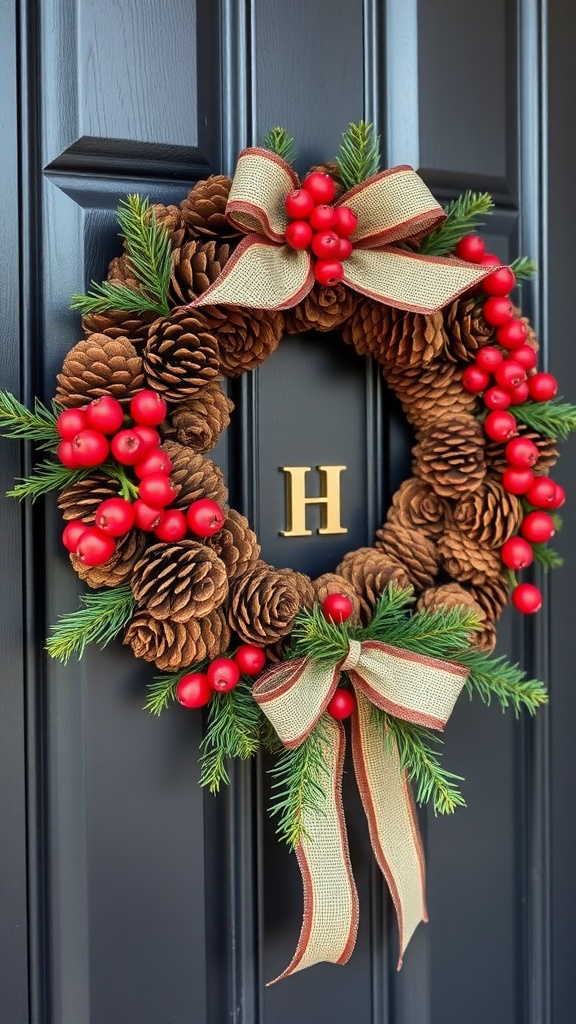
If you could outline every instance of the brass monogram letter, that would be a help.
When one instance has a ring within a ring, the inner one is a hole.
[[[316,466],[321,476],[321,494],[317,497],[306,497],[306,475],[312,467],[295,467],[285,466],[280,469],[285,473],[287,529],[279,532],[284,537],[311,536],[313,532],[306,528],[306,507],[310,504],[319,504],[321,508],[321,526],[317,532],[322,535],[331,534],[344,534],[349,531],[341,525],[340,496],[340,474],[348,467],[344,466]]]

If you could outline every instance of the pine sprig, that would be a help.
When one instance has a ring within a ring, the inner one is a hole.
[[[553,549],[544,544],[532,544],[535,562],[541,566],[546,571],[550,569],[561,567],[564,563],[564,559]]]
[[[511,707],[517,716],[524,707],[533,716],[541,705],[548,703],[548,695],[544,684],[538,680],[529,679],[519,666],[511,663],[503,656],[496,658],[471,648],[459,656],[458,660],[470,670],[466,686],[471,698],[475,693],[487,705],[491,704],[492,699],[496,699],[504,711]]]
[[[545,436],[552,438],[566,440],[572,432],[576,431],[576,405],[562,402],[559,398],[543,402],[525,402],[514,407],[514,414],[516,418],[535,431]]]
[[[56,422],[58,413],[55,407],[51,409],[44,405],[39,399],[35,399],[34,409],[30,410],[24,405],[10,392],[0,390],[0,434],[8,438],[33,440],[41,449],[55,447],[61,442],[57,431]]]
[[[39,497],[53,490],[60,490],[85,478],[89,473],[90,469],[70,470],[61,463],[51,460],[45,460],[34,467],[29,476],[18,480],[13,489],[7,492],[7,496],[22,500],[28,498],[33,502]]]
[[[476,231],[484,221],[485,215],[489,214],[495,204],[489,193],[479,193],[468,191],[448,204],[446,208],[446,218],[442,225],[432,231],[422,239],[419,252],[423,254],[439,256],[447,255],[453,252],[457,244],[464,235]]]
[[[312,732],[298,747],[291,749],[283,749],[276,763],[270,772],[273,780],[270,814],[278,819],[276,833],[292,849],[297,847],[302,838],[306,837],[304,822],[305,811],[320,813],[322,799],[324,794],[323,785],[328,783],[329,777],[325,753],[329,741],[322,718],[321,718]]]
[[[72,296],[70,308],[75,311],[79,311],[82,316],[112,311],[133,312],[139,314],[154,312],[160,315],[166,315],[164,304],[158,304],[144,292],[129,288],[119,282],[107,281],[100,284],[91,280],[91,288],[85,295],[77,294]]]
[[[259,707],[253,699],[250,685],[242,679],[235,688],[226,693],[216,693],[208,706],[208,714],[206,734],[201,744],[201,766],[200,785],[207,787],[212,794],[217,793],[222,784],[229,784],[229,777],[227,769],[227,759],[237,757],[246,760],[258,752],[260,745],[260,726],[261,712]]]
[[[294,139],[282,126],[275,126],[269,130],[264,139],[263,146],[282,158],[287,164],[292,165],[297,157],[297,151],[294,145]]]
[[[514,274],[516,279],[516,285],[526,280],[530,280],[536,273],[538,268],[535,261],[525,256],[519,256],[509,265]]]
[[[380,136],[375,136],[372,124],[363,121],[356,123],[350,123],[349,128],[343,133],[339,151],[336,161],[343,187],[346,191],[363,182],[373,175],[378,172],[380,164]]]
[[[51,630],[45,647],[51,657],[66,665],[73,655],[81,659],[87,646],[93,643],[102,648],[112,641],[127,624],[134,612],[136,603],[130,587],[125,585],[101,590],[80,597],[81,606],[78,610],[61,616]]]

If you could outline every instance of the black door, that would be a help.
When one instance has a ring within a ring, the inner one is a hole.
[[[526,625],[508,616],[500,629],[500,647],[550,683],[552,711],[522,722],[461,700],[448,730],[445,761],[466,776],[467,808],[448,820],[422,815],[428,863],[430,925],[419,928],[397,976],[395,923],[369,848],[352,781],[346,784],[351,844],[362,909],[358,946],[348,967],[321,965],[267,990],[263,985],[288,963],[298,935],[302,894],[295,860],[278,847],[264,811],[267,793],[262,764],[234,768],[230,791],[216,801],[198,789],[199,717],[173,711],[157,720],[142,713],[147,672],[118,644],[65,669],[46,659],[42,647],[47,624],[76,606],[78,587],[60,548],[54,503],[30,511],[2,502],[3,580],[1,603],[2,720],[0,735],[0,1024],[289,1024],[568,1024],[573,1021],[571,946],[574,901],[573,716],[576,710],[572,666],[574,529],[571,511],[559,543],[568,564],[550,583],[546,614]],[[371,119],[382,134],[385,166],[412,162],[442,200],[467,188],[491,190],[497,201],[490,244],[505,260],[530,252],[542,267],[537,284],[524,289],[523,304],[540,329],[547,361],[573,399],[576,394],[571,317],[574,136],[571,125],[576,10],[563,0],[386,0],[42,0],[0,5],[2,65],[2,171],[1,386],[49,399],[64,353],[80,336],[78,319],[68,311],[69,296],[102,275],[117,246],[113,209],[126,192],[141,191],[154,201],[179,202],[192,183],[210,172],[232,172],[237,151],[279,122],[298,138],[299,170],[333,155],[348,121]],[[237,506],[253,519],[268,561],[318,574],[334,566],[344,550],[366,544],[409,465],[410,435],[374,372],[327,335],[288,338],[259,371],[242,379],[237,391],[237,419],[217,453]],[[284,538],[283,465],[346,465],[342,480],[344,537]],[[28,454],[2,443],[3,489],[26,465]],[[576,457],[573,446],[562,459],[559,476],[570,492]]]

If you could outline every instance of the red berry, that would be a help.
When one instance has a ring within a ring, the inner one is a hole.
[[[508,266],[502,266],[483,280],[482,284],[482,288],[485,293],[490,296],[507,296],[514,288],[516,281],[513,271]]]
[[[525,437],[516,437],[508,442],[505,449],[505,456],[508,463],[517,468],[530,468],[534,466],[539,456],[539,451],[536,445],[529,439]]]
[[[338,721],[349,717],[355,709],[356,703],[355,698],[352,692],[346,689],[338,688],[329,702],[326,709],[331,716]]]
[[[76,435],[88,427],[86,412],[80,409],[75,408],[66,410],[58,415],[56,424],[58,433],[65,441],[73,441]]]
[[[110,447],[113,456],[120,463],[124,465],[134,465],[141,460],[146,450],[145,444],[141,437],[135,431],[135,429],[125,429],[120,431],[111,438]]]
[[[548,373],[541,372],[536,374],[530,378],[529,382],[530,396],[535,401],[548,401],[556,396],[558,389],[558,383],[555,377]]]
[[[503,355],[499,348],[488,345],[478,350],[476,354],[475,365],[484,371],[491,374],[503,361]]]
[[[533,560],[533,550],[530,544],[524,539],[518,536],[514,536],[505,542],[500,551],[501,559],[506,566],[514,571],[520,570],[529,566]]]
[[[105,395],[92,401],[88,406],[86,410],[86,418],[90,427],[105,434],[114,434],[122,426],[124,419],[124,412],[119,402],[113,396]]]
[[[348,259],[352,253],[353,249],[353,245],[349,238],[339,237],[338,258],[342,260]]]
[[[294,249],[299,250],[304,250],[309,248],[312,242],[313,236],[313,231],[308,221],[298,220],[288,223],[285,233],[285,238],[288,245]]]
[[[72,443],[78,466],[85,467],[91,467],[101,465],[107,458],[109,451],[109,446],[108,442],[102,433],[88,428],[77,434]]]
[[[555,530],[554,522],[551,516],[546,512],[540,510],[531,512],[524,516],[520,526],[520,531],[525,538],[533,543],[545,543],[554,536]]]
[[[113,538],[96,527],[87,527],[81,536],[78,541],[76,552],[79,559],[87,566],[93,566],[103,564],[111,558],[115,550],[116,544]]]
[[[206,674],[202,673],[188,673],[181,678],[176,687],[176,699],[184,706],[190,708],[199,708],[209,703],[213,695],[213,691],[211,687]]]
[[[528,345],[522,345],[522,346],[514,350],[514,361],[518,363],[528,371],[533,369],[536,367],[538,357],[536,352]]]
[[[343,279],[344,273],[341,262],[338,260],[318,259],[314,266],[314,273],[315,279],[321,286],[333,287]]]
[[[310,192],[304,189],[297,189],[288,194],[285,201],[285,210],[289,217],[295,219],[299,220],[308,218],[314,207],[314,199]]]
[[[514,318],[514,308],[511,302],[507,298],[499,296],[495,296],[486,300],[483,306],[483,313],[485,321],[493,326],[500,327]]]
[[[486,390],[483,396],[484,403],[486,407],[492,410],[503,410],[508,408],[511,403],[511,397],[509,392],[498,386],[494,386]]]
[[[335,230],[340,237],[349,238],[354,232],[358,225],[358,217],[352,209],[346,206],[340,206],[336,208],[336,219]]]
[[[186,515],[188,526],[192,532],[197,536],[206,538],[214,535],[222,528],[225,522],[225,516],[221,507],[215,502],[209,499],[199,499],[190,505]]]
[[[475,263],[480,263],[485,254],[485,245],[482,239],[477,234],[470,234],[461,238],[455,249],[455,255],[459,258],[468,262]]]
[[[525,494],[531,485],[534,475],[532,469],[524,469],[513,467],[508,467],[502,475],[501,480],[504,490],[510,493],[517,495]]]
[[[144,451],[149,452],[158,448],[161,442],[160,436],[158,432],[154,427],[139,425],[132,427],[134,433],[141,438],[145,447]]]
[[[479,261],[479,265],[487,267],[502,267],[502,262],[499,257],[492,253],[486,253],[483,258]]]
[[[142,499],[136,499],[133,503],[135,518],[135,525],[140,529],[147,532],[155,530],[167,514],[162,510],[148,506]]]
[[[160,473],[169,476],[172,471],[173,467],[171,460],[165,452],[156,449],[146,453],[142,459],[135,464],[134,469],[135,475],[141,480],[147,475]]]
[[[240,668],[234,660],[225,657],[221,657],[212,662],[207,669],[207,675],[209,683],[212,689],[221,692],[226,692],[232,690],[237,684],[240,678]]]
[[[329,621],[336,623],[341,623],[349,619],[354,610],[353,602],[345,595],[338,593],[327,595],[321,606],[324,617]]]
[[[493,411],[488,414],[484,422],[484,428],[487,435],[493,440],[499,442],[503,442],[507,441],[517,433],[517,424],[513,415],[506,411]]]
[[[152,473],[145,476],[141,481],[138,488],[139,497],[148,505],[154,508],[165,509],[177,496],[180,488],[172,486],[168,475],[161,473]]]
[[[87,529],[87,525],[80,520],[75,520],[67,523],[62,534],[62,540],[67,550],[73,553],[76,553],[78,542],[80,538]]]
[[[303,188],[312,196],[315,205],[324,204],[328,204],[332,202],[336,193],[336,186],[332,177],[326,173],[320,172],[313,172],[304,179]]]
[[[517,387],[526,380],[526,370],[519,364],[510,359],[506,359],[495,369],[494,374],[495,379],[498,385],[509,391]]]
[[[334,231],[323,231],[314,235],[312,242],[312,251],[319,259],[330,259],[339,255],[340,240]]]
[[[564,505],[566,498],[565,489],[560,485],[556,483],[556,495],[554,503],[552,506],[553,509],[559,508]]]
[[[524,381],[515,388],[509,392],[512,405],[518,405],[524,403],[529,397],[529,391],[528,382]]]
[[[557,495],[557,485],[549,477],[543,476],[535,477],[529,489],[526,493],[526,500],[532,505],[538,508],[554,508]]]
[[[490,382],[490,374],[476,365],[470,365],[464,370],[461,378],[464,389],[472,393],[479,393],[485,390],[488,386]]]
[[[182,511],[175,509],[169,509],[164,512],[160,523],[154,529],[155,535],[161,540],[165,542],[176,542],[183,539],[186,535],[187,531],[187,524],[185,515]]]
[[[337,214],[333,207],[326,205],[319,205],[314,208],[309,218],[310,224],[315,231],[323,231],[333,229],[337,220]]]
[[[240,646],[234,657],[234,659],[240,669],[241,673],[250,676],[257,676],[263,669],[266,663],[266,654],[263,648],[247,644]]]
[[[71,441],[62,440],[57,449],[57,457],[66,468],[73,470],[79,468],[79,464],[77,460],[75,449]]]
[[[517,610],[524,614],[531,614],[539,611],[542,605],[542,595],[539,589],[532,584],[526,583],[522,583],[517,586],[512,593],[512,603]]]
[[[496,333],[496,338],[499,344],[506,350],[514,350],[524,345],[527,335],[527,325],[522,321],[517,319],[513,319],[499,327]]]
[[[119,537],[125,535],[133,527],[135,520],[135,515],[132,503],[119,497],[107,499],[98,506],[95,517],[95,525],[99,528],[113,537]]]
[[[130,402],[130,414],[132,418],[137,425],[148,426],[156,426],[162,423],[166,416],[167,412],[167,405],[157,392],[150,389],[146,389],[137,393]]]

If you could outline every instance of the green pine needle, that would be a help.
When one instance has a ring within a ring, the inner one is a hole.
[[[205,670],[206,661],[191,667],[187,667],[176,673],[169,675],[165,674],[155,677],[152,681],[147,683],[148,693],[144,709],[158,717],[176,698],[176,688],[182,677],[191,672],[201,672]]]
[[[9,438],[33,440],[42,449],[57,447],[60,441],[56,425],[58,411],[55,405],[51,410],[39,400],[35,399],[33,412],[25,406],[10,392],[0,390],[0,434]]]
[[[97,644],[102,648],[112,641],[127,624],[134,612],[136,603],[130,587],[124,585],[113,588],[97,591],[80,597],[81,608],[73,612],[61,616],[52,628],[46,644],[46,649],[51,657],[66,665],[73,654],[80,660],[89,644]]]
[[[222,784],[229,784],[227,762],[229,758],[237,757],[246,760],[256,754],[260,747],[260,728],[261,710],[252,697],[251,686],[242,679],[235,688],[225,693],[215,693],[208,706],[208,714],[206,734],[201,744],[201,766],[200,785],[207,787],[212,794],[217,793]]]
[[[273,779],[272,788],[273,792],[270,813],[278,819],[276,834],[292,849],[297,847],[302,838],[307,836],[304,826],[304,812],[319,812],[323,793],[323,783],[329,784],[329,775],[326,763],[325,751],[329,740],[321,717],[315,728],[305,740],[296,748],[283,750],[270,773]]]
[[[373,124],[363,121],[356,123],[350,123],[349,127],[342,136],[342,140],[336,162],[343,187],[346,191],[363,182],[373,175],[378,172],[380,164],[380,136],[374,136]]]
[[[566,440],[572,432],[576,431],[576,405],[562,402],[559,398],[544,402],[525,402],[514,407],[514,414],[516,418],[527,426],[544,436],[556,439]]]
[[[525,256],[520,256],[509,265],[514,274],[516,279],[516,284],[520,284],[522,281],[529,280],[536,274],[538,268],[536,262]]]
[[[548,702],[548,695],[544,684],[538,680],[528,679],[522,669],[518,665],[510,663],[504,656],[496,658],[471,648],[459,656],[458,660],[471,670],[466,685],[471,698],[475,693],[488,706],[494,697],[498,701],[504,711],[512,707],[517,717],[523,708],[533,715],[540,707]]]
[[[269,130],[264,139],[263,146],[282,158],[287,164],[292,165],[297,157],[297,151],[294,145],[294,138],[288,134],[286,130],[280,126],[276,126]]]
[[[90,290],[85,295],[79,294],[72,295],[71,310],[79,311],[82,316],[113,311],[142,314],[153,311],[159,315],[166,315],[164,305],[159,305],[145,293],[127,287],[120,283],[107,281],[100,284],[92,280]]]
[[[485,215],[490,213],[494,205],[494,201],[489,193],[479,193],[468,191],[449,203],[446,209],[446,218],[442,225],[432,231],[422,239],[419,252],[428,255],[440,256],[447,255],[453,252],[457,244],[463,236],[476,231],[484,221]]]
[[[33,502],[39,497],[53,490],[60,490],[83,479],[90,473],[90,469],[70,470],[61,463],[51,460],[46,460],[36,465],[28,477],[18,480],[13,489],[7,492],[7,496],[21,500],[28,498]]]
[[[561,567],[564,563],[564,559],[553,549],[544,544],[532,544],[535,562],[541,566],[545,570]]]

